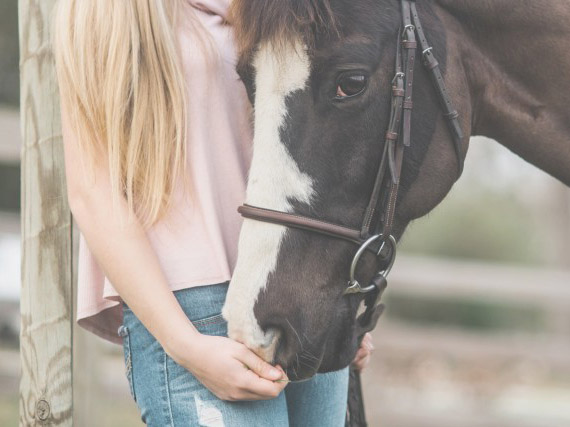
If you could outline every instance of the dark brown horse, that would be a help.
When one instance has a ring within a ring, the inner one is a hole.
[[[254,154],[249,177],[246,203],[358,228],[372,191],[390,114],[390,96],[398,34],[402,31],[400,0],[233,0],[233,16],[241,51],[238,69],[255,108]],[[566,45],[570,39],[570,3],[566,0],[417,0],[417,8],[424,30],[438,60],[463,133],[459,162],[467,155],[470,135],[484,135],[494,139],[528,161],[570,186],[570,53]],[[240,238],[238,261],[223,313],[228,322],[230,336],[248,345],[267,360],[284,366],[292,379],[300,379],[349,365],[357,348],[355,315],[362,296],[344,296],[350,263],[357,248],[349,242],[315,233],[245,218]],[[393,234],[399,240],[409,222],[428,213],[442,201],[458,178],[458,158],[431,79],[421,64],[416,64],[410,147],[405,148],[400,188],[396,206]],[[377,257],[366,253],[359,267],[361,276],[372,275],[377,267]]]

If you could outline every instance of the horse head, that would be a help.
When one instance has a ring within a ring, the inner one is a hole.
[[[403,29],[400,2],[363,0],[357,2],[345,0],[234,0],[233,11],[241,54],[238,69],[254,108],[254,151],[247,188],[246,204],[310,218],[315,218],[359,230],[369,203],[384,150],[391,111],[392,90],[398,41]],[[363,294],[346,295],[348,275],[357,246],[349,241],[292,227],[245,218],[239,240],[238,259],[223,312],[228,322],[229,336],[244,343],[267,361],[281,364],[292,379],[303,379],[320,372],[335,370],[350,364],[358,345],[357,313]],[[415,74],[410,147],[405,147],[392,233],[398,240],[410,221],[427,213],[443,199],[457,179],[458,157],[429,74],[418,65]],[[446,38],[438,17],[426,1],[418,5],[424,29],[445,73],[447,63]],[[358,263],[358,276],[366,283],[379,268],[379,258],[370,251],[365,251]],[[456,99],[460,81],[447,71],[446,80],[462,114],[462,126],[468,134],[470,107],[465,99]],[[467,147],[466,139],[458,154],[461,163]],[[383,221],[380,214],[374,220]]]

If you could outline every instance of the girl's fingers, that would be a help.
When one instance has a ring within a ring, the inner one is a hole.
[[[359,370],[361,371],[367,366],[370,361],[370,357],[368,356],[367,356],[359,362]]]
[[[355,368],[359,371],[362,371],[368,364],[370,360],[371,353],[373,352],[374,348],[372,341],[372,337],[370,333],[366,333],[362,340],[359,348],[352,363]]]
[[[354,361],[360,360],[361,359],[369,354],[367,350],[360,348],[357,352],[355,356]]]
[[[366,356],[362,358],[353,362],[353,366],[359,371],[362,371],[368,364],[370,360],[370,356]]]
[[[284,372],[266,362],[254,353],[248,349],[244,349],[244,350],[239,356],[239,360],[260,377],[270,381],[274,381],[282,378]]]
[[[364,337],[363,338],[361,347],[362,346],[363,346],[372,352],[374,350],[374,346],[372,341],[372,337],[370,333],[366,333]]]
[[[256,373],[250,370],[246,372],[247,380],[246,387],[244,391],[254,394],[265,399],[269,399],[277,397],[280,393],[286,386],[288,382],[279,382],[269,381],[259,377]]]
[[[258,396],[265,399],[270,399],[278,396],[279,394],[287,384],[287,382],[277,382],[275,381],[288,378],[281,367],[274,367],[249,350],[244,348],[239,354],[238,359],[244,367],[244,375],[245,383],[241,387],[244,392],[252,393],[253,397]]]

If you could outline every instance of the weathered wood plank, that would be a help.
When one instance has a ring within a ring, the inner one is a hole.
[[[101,397],[105,392],[101,385],[101,379],[105,377],[106,372],[101,368],[101,361],[105,357],[102,346],[102,339],[78,325],[76,321],[76,313],[74,313],[73,346],[72,354],[73,362],[73,425],[83,427],[99,427],[101,423],[100,411],[102,410]],[[73,242],[73,254],[78,254],[79,248],[79,230],[75,221],[72,228]],[[74,256],[73,263],[73,282],[75,295],[77,290],[78,257]]]
[[[22,153],[21,158],[21,229],[22,233],[21,296],[21,335],[20,354],[22,366],[22,376],[20,386],[20,426],[72,426],[72,316],[73,310],[71,216],[67,202],[63,148],[61,134],[58,90],[50,39],[50,14],[56,0],[19,0]]]

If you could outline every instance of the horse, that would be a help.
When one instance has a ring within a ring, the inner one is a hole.
[[[471,135],[486,135],[565,184],[570,186],[570,57],[564,44],[570,39],[570,4],[565,0],[278,0],[233,0],[231,15],[239,48],[238,72],[254,108],[253,156],[249,174],[236,265],[222,314],[228,323],[228,336],[247,345],[266,361],[283,366],[293,382],[348,366],[355,354],[363,328],[358,313],[370,290],[374,301],[365,308],[372,328],[380,311],[375,304],[384,286],[399,240],[410,222],[427,214],[443,200],[461,174]],[[361,233],[364,217],[367,233]]]

